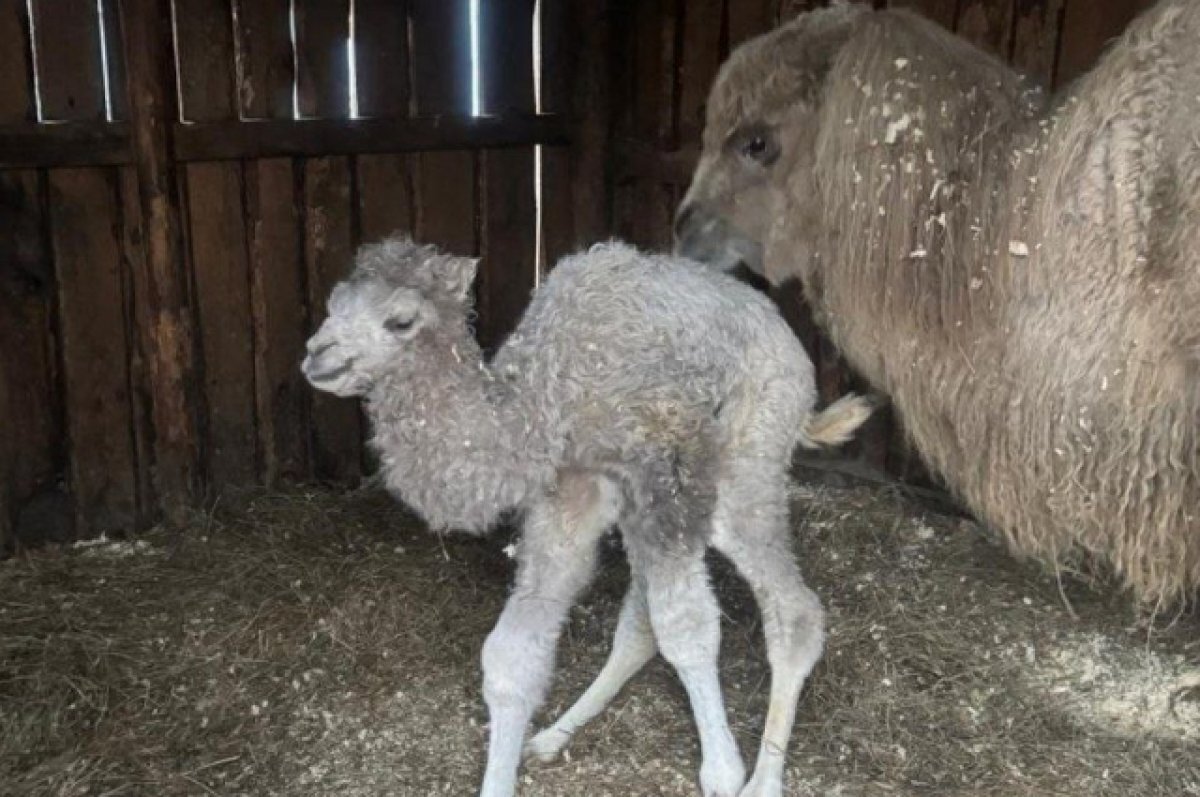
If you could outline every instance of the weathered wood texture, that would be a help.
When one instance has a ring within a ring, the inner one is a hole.
[[[305,477],[309,472],[307,392],[297,365],[302,356],[307,320],[300,209],[297,200],[297,174],[290,158],[265,158],[247,161],[242,172],[250,278],[250,310],[253,344],[254,395],[260,477],[269,485]],[[238,70],[239,108],[242,119],[291,120],[293,113],[294,66],[289,20],[289,0],[238,0],[235,35]]]
[[[347,270],[355,245],[401,229],[469,255],[489,249],[480,291],[487,335],[497,342],[522,308],[536,276],[534,143],[569,141],[567,68],[552,76],[559,118],[533,116],[532,1],[487,4],[481,51],[489,74],[482,93],[489,116],[473,119],[467,2],[364,0],[332,2],[312,0],[37,0],[0,5],[0,318],[0,412],[23,423],[0,425],[0,547],[129,526],[235,484],[316,478],[351,483],[363,471],[363,428],[357,404],[312,393],[297,371],[307,334],[321,321],[328,290]],[[570,213],[558,212],[558,229],[573,229]],[[353,28],[356,63],[350,70],[347,42]]]
[[[61,380],[68,459],[66,482],[72,497],[76,530],[86,533],[119,528],[136,520],[139,501],[130,361],[131,308],[126,291],[128,261],[123,252],[118,174],[109,168],[50,169],[46,174],[48,217],[55,272]],[[96,3],[85,0],[63,3],[41,0],[33,4],[37,84],[41,89],[40,109],[43,119],[79,121],[107,117],[100,38],[103,33]]]
[[[545,110],[573,116],[571,147],[566,151],[548,150],[543,181],[546,234],[545,240],[547,268],[560,256],[612,234],[612,185],[609,172],[609,157],[613,120],[616,65],[628,62],[616,49],[614,31],[623,22],[622,9],[616,0],[597,0],[586,4],[570,0],[542,0],[543,58],[543,93]]]
[[[410,35],[415,113],[425,116],[470,114],[472,109],[468,0],[410,0]],[[415,181],[419,201],[415,222],[417,237],[461,254],[478,254],[477,155],[468,151],[422,153],[417,157]]]
[[[1153,0],[1064,0],[1065,6],[1062,22],[1061,41],[1057,56],[1056,81],[1060,85],[1070,82],[1086,71],[1095,61],[1111,40],[1118,36],[1137,14],[1153,5]]]
[[[1055,78],[1055,63],[1066,0],[1017,0],[1014,4],[1012,39],[1009,57],[1012,64],[1045,86],[1052,86]]]
[[[246,220],[243,212],[242,164],[223,162],[189,164],[184,171],[190,248],[190,267],[195,289],[195,308],[201,356],[205,430],[203,451],[209,488],[249,483],[255,476],[256,449],[254,364]],[[191,121],[219,121],[238,118],[238,98],[234,40],[229,1],[175,0],[175,10],[182,118]]]
[[[303,164],[303,206],[304,249],[310,309],[310,332],[323,320],[325,300],[334,284],[346,273],[353,254],[353,233],[351,167],[348,156],[310,158]],[[351,109],[346,48],[349,31],[348,0],[303,0],[295,3],[296,28],[297,106],[300,117],[348,118]],[[315,475],[322,480],[350,483],[361,474],[362,432],[358,402],[321,393],[312,393],[312,450]]]
[[[53,265],[43,234],[43,194],[38,173],[32,171],[0,171],[0,395],[0,549],[17,541],[21,511],[38,493],[57,494],[62,475],[65,442],[56,407],[60,400],[53,323],[55,284]],[[7,3],[0,7],[0,123],[16,123],[36,119],[27,21],[23,4]]]
[[[908,8],[936,22],[947,29],[954,29],[959,7],[962,3],[958,0],[889,0],[887,7],[901,7]]]
[[[173,36],[164,0],[121,0],[119,26],[121,38],[108,46],[125,65],[125,96],[136,99],[127,105],[135,167],[124,171],[122,178],[127,253],[131,262],[135,321],[133,377],[144,389],[135,392],[139,420],[140,482],[152,489],[142,491],[145,515],[162,506],[182,507],[197,495],[199,480],[198,397],[193,326],[188,278],[184,264],[184,235],[175,170],[170,158],[170,135],[180,110],[174,87],[175,74]]]
[[[481,344],[492,351],[503,341],[523,312],[537,281],[537,208],[535,202],[535,152],[533,147],[483,151],[479,163],[481,191],[480,250],[482,261],[477,286],[479,316],[477,330]],[[496,0],[481,7],[480,25],[482,92],[482,111],[489,114],[532,113],[535,109],[533,60],[533,0]]]
[[[571,115],[574,89],[583,89],[583,81],[576,82],[578,66],[585,61],[578,54],[578,27],[582,21],[582,8],[565,0],[543,0],[539,5],[540,48],[538,61],[540,88],[538,112]],[[573,212],[572,191],[572,176],[580,172],[572,157],[573,150],[563,146],[541,146],[541,187],[543,202],[541,208],[541,238],[537,241],[539,268],[550,269],[556,261],[576,248],[575,238],[577,227]],[[545,197],[552,197],[554,202],[546,202]],[[599,181],[603,190],[603,176]]]
[[[412,98],[410,79],[411,60],[408,45],[408,3],[394,0],[356,0],[359,114],[366,118],[405,119],[409,117]],[[361,240],[368,241],[399,231],[412,233],[415,225],[414,157],[406,155],[359,155],[357,162],[359,233]]]

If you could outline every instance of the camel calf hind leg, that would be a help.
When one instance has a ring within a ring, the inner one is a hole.
[[[651,626],[645,595],[639,579],[634,577],[625,595],[614,637],[613,646],[607,661],[596,678],[579,699],[554,723],[534,736],[526,746],[526,756],[548,763],[559,755],[579,729],[602,712],[631,678],[653,657],[657,649]]]
[[[731,561],[750,586],[760,607],[771,669],[770,700],[756,765],[750,781],[738,797],[782,797],[786,749],[794,722],[799,697],[805,681],[822,654],[824,642],[823,611],[818,597],[804,583],[791,549],[784,479],[747,478],[723,485],[714,520],[713,546]]]

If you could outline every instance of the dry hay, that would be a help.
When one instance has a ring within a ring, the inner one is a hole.
[[[7,795],[155,794],[416,795],[472,793],[482,769],[485,713],[479,695],[478,649],[505,596],[511,569],[504,535],[484,540],[433,537],[382,495],[366,490],[349,495],[304,491],[236,495],[183,528],[158,530],[141,538],[49,549],[0,564],[0,788]],[[1196,689],[1189,680],[1200,664],[1200,623],[1192,616],[1150,631],[1116,599],[1107,600],[1076,583],[1063,585],[1078,620],[1070,618],[1053,577],[1014,563],[971,524],[930,513],[885,489],[801,488],[796,493],[797,534],[805,572],[829,607],[829,649],[803,699],[789,766],[789,795],[1200,795],[1200,744],[1195,735]],[[523,772],[522,797],[695,794],[696,745],[684,694],[666,667],[657,660],[595,724],[580,734],[567,760]],[[713,568],[726,613],[723,670],[734,728],[745,752],[751,751],[765,707],[768,672],[752,601],[740,581],[718,561]],[[560,711],[603,662],[626,576],[616,546],[610,545],[604,574],[569,623],[549,711]]]
[[[1112,727],[1127,735],[1153,735],[1195,743],[1200,742],[1200,668],[1185,657],[1122,647],[1100,633],[1068,634],[1049,649],[1047,656],[1039,660],[1026,652],[1031,664],[1025,674],[1032,688],[1060,699],[1073,716],[1094,727]]]

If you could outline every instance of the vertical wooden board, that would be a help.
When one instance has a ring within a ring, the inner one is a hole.
[[[411,97],[410,74],[410,58],[408,50],[408,0],[355,0],[355,29],[359,107],[361,116],[395,118],[407,116]]]
[[[254,480],[256,451],[252,335],[250,312],[250,281],[247,260],[240,169],[225,163],[195,163],[188,167],[188,206],[190,210],[190,235],[200,341],[204,357],[203,385],[207,408],[208,459],[212,484],[244,484]]]
[[[888,8],[908,8],[936,22],[948,30],[954,30],[959,0],[889,0]]]
[[[638,77],[635,90],[633,123],[635,136],[661,153],[676,146],[676,104],[675,81],[679,16],[675,0],[652,0],[638,5],[635,20],[635,69]],[[674,213],[673,193],[672,188],[653,177],[643,177],[636,181],[635,198],[636,208],[633,220],[632,241],[639,246],[651,249],[669,248],[671,237],[671,220]]]
[[[609,96],[609,108],[611,136],[615,138],[636,138],[634,118],[640,80],[636,64],[637,15],[630,0],[613,0],[614,12],[605,19],[610,24],[600,26],[600,31],[608,36],[589,34],[587,39],[588,47],[585,53],[589,81],[595,85],[611,85]]]
[[[484,115],[504,115],[510,112],[529,113],[534,110],[533,61],[533,0],[494,0],[480,6],[479,32],[480,48],[480,73],[483,111]]]
[[[704,123],[704,109],[708,94],[721,60],[722,0],[693,0],[684,6],[682,47],[680,56],[678,129],[681,142],[685,144],[699,142]]]
[[[304,200],[305,256],[313,330],[324,320],[326,301],[333,287],[348,271],[351,265],[353,242],[350,221],[350,178],[349,161],[346,157],[313,158],[305,165]],[[312,455],[315,474],[319,479],[345,483],[357,479],[361,472],[361,420],[357,400],[336,398],[327,393],[315,392],[311,396],[313,421],[312,432]]]
[[[728,45],[731,50],[745,41],[768,31],[774,27],[778,11],[776,0],[727,0],[727,17]]]
[[[669,147],[673,142],[675,127],[675,88],[677,25],[679,21],[675,0],[648,0],[637,5],[635,49],[636,90],[634,102],[634,126],[636,135],[661,147]]]
[[[483,180],[482,268],[477,287],[479,302],[478,334],[481,344],[488,350],[495,349],[515,326],[527,304],[536,284],[536,210],[534,172],[534,154],[531,147],[484,151],[481,165]]]
[[[291,158],[246,161],[243,172],[250,287],[258,457],[263,481],[270,485],[309,476],[307,404],[308,390],[297,367],[304,349],[307,309],[296,171]],[[289,0],[237,0],[235,7],[235,32],[239,109],[243,118],[292,119],[294,70]]]
[[[1014,67],[1033,78],[1041,85],[1048,87],[1053,83],[1056,50],[1061,27],[1065,0],[1016,0],[1014,11],[1013,45],[1009,58]]]
[[[63,435],[54,409],[58,402],[52,323],[55,287],[52,261],[42,233],[42,193],[37,173],[31,171],[0,171],[0,299],[0,395],[0,418],[10,419],[0,425],[0,551],[15,542],[12,536],[20,509],[40,489],[55,482],[62,458]],[[30,121],[36,119],[28,35],[24,4],[8,3],[0,5],[0,124]]]
[[[363,117],[404,118],[408,116],[410,98],[407,3],[390,0],[356,0],[355,9],[359,112]],[[413,200],[413,159],[406,155],[361,155],[356,160],[360,241],[373,241],[398,231],[413,232],[415,227]]]
[[[572,9],[568,0],[541,0],[539,6],[541,34],[540,50],[541,112],[574,115],[572,97],[586,86],[579,66],[587,61],[580,57],[582,28],[583,9]],[[570,148],[542,146],[541,151],[542,237],[539,243],[543,268],[549,270],[562,257],[575,249],[576,228],[572,195],[572,152]],[[585,117],[582,113],[576,116],[575,147],[582,147],[582,129]],[[580,96],[580,106],[588,101]],[[589,30],[587,35],[596,35],[594,30]]]
[[[663,0],[661,26],[659,34],[660,53],[657,69],[663,105],[656,115],[656,139],[660,150],[676,150],[680,144],[679,129],[680,91],[679,73],[681,60],[680,46],[682,41],[684,0]],[[674,212],[674,205],[669,196],[667,211],[668,224]]]
[[[410,0],[410,20],[414,83],[413,90],[417,115],[424,116],[449,115],[469,115],[471,106],[470,35],[467,0]],[[461,255],[478,253],[477,224],[478,219],[476,154],[465,151],[422,152],[417,158],[416,193],[418,199],[416,214],[417,235],[422,240]]]
[[[572,8],[571,0],[539,0],[538,8],[540,16],[541,113],[571,113],[573,93],[578,87],[577,81],[581,47],[580,36],[594,34],[594,30],[583,30],[583,9]]]
[[[963,0],[959,9],[956,31],[960,36],[992,54],[1006,59],[1009,54],[1013,20],[1013,0]]]
[[[68,169],[52,171],[49,179],[53,245],[58,275],[64,384],[71,457],[71,483],[78,529],[88,534],[123,527],[135,520],[137,500],[126,334],[125,302],[122,294],[121,255],[115,219],[97,209],[111,209],[117,200],[109,174],[97,169]]]
[[[272,486],[283,480],[297,480],[309,476],[306,409],[309,388],[302,379],[298,365],[304,353],[306,308],[300,221],[296,200],[295,173],[291,159],[263,159],[246,165],[246,203],[251,273],[251,289],[258,440],[264,482]]]
[[[477,253],[476,226],[477,210],[476,155],[469,151],[434,151],[420,154],[417,159],[417,196],[416,221],[417,237],[424,242],[431,243],[456,254],[469,255]]]
[[[305,256],[310,294],[310,320],[314,326],[323,320],[325,303],[334,284],[349,270],[353,254],[352,173],[348,157],[311,158],[304,163],[304,208]],[[296,0],[297,33],[296,37],[299,103],[301,116],[346,119],[349,115],[349,92],[345,47],[349,21],[349,3],[345,0]],[[361,420],[357,401],[316,393],[312,394],[312,456],[315,475],[324,480],[349,483],[361,475]]]
[[[300,117],[349,118],[349,76],[347,54],[349,31],[349,0],[295,0],[298,108]]]
[[[0,428],[0,455],[6,458],[5,465],[0,466],[0,555],[6,555],[15,545],[15,536],[14,529],[18,512],[15,494],[15,477],[11,472],[12,459],[17,448],[14,431],[10,426]],[[0,412],[10,412],[13,403],[9,396],[11,379],[4,369],[4,364],[0,360]],[[0,326],[5,323],[4,316],[0,314]],[[0,308],[0,313],[8,312],[5,308]]]
[[[363,242],[375,241],[394,233],[403,232],[414,235],[416,227],[413,200],[413,179],[411,159],[407,156],[393,155],[362,155],[357,158],[357,169],[359,240]]]
[[[410,0],[410,40],[412,48],[414,84],[413,89],[418,115],[468,115],[471,111],[471,75],[469,7],[468,0]]]
[[[103,119],[105,115],[103,72],[100,42],[100,24],[95,0],[36,0],[33,4],[37,51],[37,64],[42,110],[45,120],[61,120]]]
[[[632,242],[642,248],[654,251],[665,251],[670,249],[672,244],[672,224],[675,206],[676,188],[653,177],[638,177],[635,182],[634,194],[636,207],[632,220],[630,233]]]
[[[150,362],[144,337],[137,331],[139,304],[143,306],[150,291],[146,280],[147,270],[143,216],[135,167],[123,167],[118,170],[118,193],[121,212],[120,241],[122,262],[123,290],[129,310],[126,318],[129,355],[130,395],[134,452],[138,463],[137,486],[139,497],[139,525],[148,525],[156,514],[159,501],[152,466],[155,460],[154,406],[152,396]]]
[[[133,417],[130,393],[127,312],[129,307],[124,284],[116,171],[107,169],[61,169],[48,172],[51,238],[56,276],[60,345],[63,425],[68,443],[68,475],[77,532],[86,534],[136,523],[138,502],[137,481],[138,464],[133,444]],[[95,2],[52,3],[41,0],[33,4],[38,81],[44,118],[55,120],[92,120],[105,118],[100,21]]]
[[[24,5],[14,2],[7,2],[0,6],[0,123],[10,123],[37,120],[33,95],[33,78],[26,17]]]
[[[170,129],[179,116],[173,18],[163,12],[164,0],[120,0],[121,46],[129,96],[137,98],[127,106],[134,179],[138,209],[131,211],[127,199],[125,217],[139,219],[141,257],[131,257],[135,337],[137,351],[146,358],[145,384],[150,400],[153,428],[152,459],[140,462],[153,481],[156,502],[148,507],[176,518],[198,497],[202,479],[198,358],[184,241],[185,220],[180,205],[183,194],[170,148]]]
[[[254,479],[257,442],[255,411],[255,377],[246,232],[243,214],[242,166],[238,162],[190,163],[185,172],[191,268],[200,341],[206,420],[204,447],[209,484],[216,489],[228,484],[244,484]],[[232,9],[227,0],[176,0],[175,7],[181,101],[184,118],[193,121],[235,120],[239,115],[234,73],[236,64]]]
[[[559,259],[579,249],[572,197],[572,166],[571,151],[564,147],[542,147],[542,241],[543,265],[546,270],[552,269]]]
[[[635,209],[637,205],[637,189],[636,180],[625,180],[612,187],[612,234],[633,244],[637,244],[634,233],[634,223]]]
[[[497,347],[519,319],[536,284],[537,242],[536,238],[535,157],[532,146],[483,152],[481,156],[482,208],[481,270],[476,288],[479,314],[477,329],[481,343],[487,350]],[[529,0],[499,0],[481,7],[480,30],[484,110],[489,116],[534,112],[533,67],[533,2]]]
[[[1152,0],[1072,0],[1066,4],[1055,77],[1056,85],[1061,86],[1074,80],[1093,66],[1111,40],[1120,34],[1134,17],[1154,4]]]
[[[33,171],[0,172],[0,224],[5,228],[0,237],[0,370],[0,418],[7,419],[0,430],[0,498],[0,550],[10,541],[20,510],[35,494],[56,484],[62,463],[64,441],[56,407],[59,403],[53,324],[55,281],[50,253],[43,242],[39,178]]]
[[[102,14],[101,20],[105,45],[104,54],[108,69],[108,94],[111,107],[112,119],[119,120],[128,119],[127,78],[125,68],[123,48],[123,37],[118,0],[99,0],[99,8]]]
[[[173,0],[175,23],[181,117],[188,121],[217,121],[237,118],[235,86],[235,58],[230,0]]]
[[[568,41],[578,44],[570,78],[570,103],[558,107],[570,110],[576,122],[569,157],[569,174],[556,195],[570,198],[571,248],[587,246],[612,234],[613,188],[609,174],[609,153],[613,135],[629,135],[623,112],[630,104],[626,99],[632,87],[630,59],[618,54],[629,24],[628,15],[619,13],[615,2],[609,0],[580,4],[557,0],[572,11],[566,15]],[[546,203],[552,202],[553,193],[547,193]]]
[[[293,117],[293,88],[294,66],[290,21],[291,0],[235,0],[235,36],[237,51],[237,81],[240,113],[244,119],[284,119]]]

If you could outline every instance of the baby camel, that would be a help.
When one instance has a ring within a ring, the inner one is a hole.
[[[569,608],[593,574],[599,538],[615,523],[620,529],[633,573],[609,658],[595,682],[558,721],[532,739],[526,753],[541,758],[553,757],[658,650],[674,666],[689,696],[701,743],[700,786],[705,797],[780,797],[785,750],[802,685],[824,648],[820,600],[804,584],[790,549],[787,494],[789,462],[795,446],[843,443],[871,412],[864,399],[848,396],[816,415],[813,366],[769,300],[731,278],[670,256],[648,255],[614,242],[562,260],[536,294],[520,325],[490,363],[485,363],[470,331],[470,290],[478,263],[397,237],[361,248],[353,273],[331,292],[328,318],[309,342],[303,372],[316,389],[365,399],[387,486],[432,526],[484,534],[507,509],[524,516],[515,588],[483,649],[484,695],[490,718],[489,748],[482,797],[511,797],[530,720],[548,691],[557,640]],[[751,586],[762,611],[772,674],[770,702],[757,764],[749,783],[726,717],[718,676],[719,615],[702,556],[709,545],[730,559]]]

